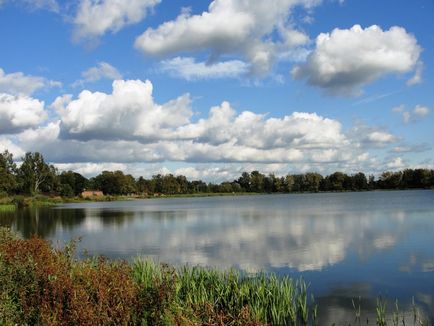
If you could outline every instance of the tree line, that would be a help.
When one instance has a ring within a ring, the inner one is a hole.
[[[89,179],[76,172],[70,171],[59,172],[54,166],[45,162],[42,154],[37,152],[29,152],[25,154],[19,167],[15,163],[12,154],[5,150],[0,156],[0,196],[8,196],[20,194],[27,195],[34,195],[39,193],[69,197],[79,196],[85,189],[100,190],[106,195],[128,195],[132,194],[145,195],[152,195],[156,194],[171,195],[210,193],[240,193],[244,192],[261,193],[317,192],[324,191],[363,191],[379,189],[397,189],[434,188],[434,171],[429,169],[407,169],[396,172],[384,172],[377,179],[372,175],[367,176],[362,172],[349,175],[342,172],[335,172],[325,177],[318,173],[290,174],[280,177],[273,174],[263,174],[258,171],[244,172],[236,180],[219,183],[207,183],[201,180],[188,180],[184,175],[158,174],[149,179],[141,177],[135,178],[129,174],[125,174],[121,171],[104,171],[100,174]]]

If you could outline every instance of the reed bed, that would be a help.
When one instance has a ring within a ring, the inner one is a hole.
[[[185,310],[197,310],[211,304],[215,310],[223,313],[227,316],[238,316],[247,310],[253,319],[261,323],[275,325],[316,324],[316,306],[313,300],[313,296],[308,297],[308,287],[303,279],[294,280],[287,276],[279,277],[274,274],[261,274],[253,276],[243,274],[236,270],[222,271],[199,267],[183,267],[177,270],[148,260],[138,259],[133,266],[133,271],[136,281],[148,288],[157,283],[171,282],[174,290],[174,301],[177,306]]]
[[[13,204],[0,204],[0,213],[5,212],[3,213],[14,212],[16,210],[16,206]]]

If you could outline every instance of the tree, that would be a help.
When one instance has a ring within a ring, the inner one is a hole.
[[[294,178],[293,176],[288,174],[285,178],[284,181],[284,188],[285,192],[292,192],[293,190],[294,182]]]
[[[50,192],[56,190],[56,170],[53,165],[48,165],[44,160],[43,156],[38,152],[32,153],[28,151],[22,159],[23,161],[18,171],[21,188],[24,193],[31,194],[38,194],[41,190],[44,191]]]
[[[306,173],[304,177],[303,187],[303,191],[318,192],[320,188],[320,185],[323,179],[322,175],[318,173]]]
[[[264,192],[264,185],[265,175],[261,174],[259,171],[252,171],[250,175],[251,185],[251,191],[254,192],[260,193]]]
[[[347,175],[341,172],[336,172],[326,177],[326,181],[325,182],[327,189],[324,190],[338,191],[341,191],[345,189],[345,184],[347,177]]]
[[[380,187],[380,188],[387,189],[397,189],[400,187],[402,178],[402,172],[392,172],[388,171],[383,173],[382,174],[378,183]]]
[[[243,190],[247,192],[250,192],[251,190],[251,181],[250,174],[247,172],[243,172],[241,176],[237,181],[240,185]]]
[[[0,194],[2,193],[13,194],[17,187],[16,173],[17,171],[16,165],[13,160],[13,155],[6,150],[2,153],[0,153]]]
[[[364,173],[360,172],[352,176],[352,181],[353,189],[356,190],[367,190],[368,188],[368,181]]]
[[[88,182],[87,178],[84,177],[80,174],[76,172],[70,171],[65,171],[61,173],[59,177],[60,181],[60,188],[64,190],[60,191],[64,193],[69,193],[69,196],[77,196],[85,189]]]
[[[136,182],[133,176],[129,175],[125,175],[123,172],[118,170],[113,172],[109,171],[104,171],[99,175],[95,177],[94,182],[94,186],[100,190],[105,194],[114,195],[125,195],[130,194],[136,192]]]

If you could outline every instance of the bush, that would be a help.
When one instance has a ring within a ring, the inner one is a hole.
[[[2,285],[1,291],[0,318],[7,324],[14,324],[73,325],[82,325],[133,324],[137,307],[138,287],[131,277],[131,268],[128,264],[121,262],[110,263],[102,259],[77,262],[73,260],[73,245],[66,246],[63,250],[52,249],[47,241],[36,238],[22,240],[14,238],[8,230],[2,230],[0,245],[0,278]]]

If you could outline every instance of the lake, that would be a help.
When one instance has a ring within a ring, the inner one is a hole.
[[[20,210],[14,213],[0,213],[0,225],[10,227],[26,237],[36,234],[61,245],[73,238],[80,238],[79,251],[86,249],[90,255],[102,255],[112,258],[132,259],[138,256],[145,256],[175,265],[190,264],[216,267],[221,269],[236,268],[249,273],[268,271],[304,278],[310,283],[310,290],[317,296],[321,325],[354,323],[354,310],[351,299],[355,299],[357,306],[360,295],[364,325],[367,317],[375,325],[375,306],[377,297],[389,298],[388,311],[393,312],[395,298],[399,300],[400,309],[406,312],[409,321],[413,296],[422,319],[434,322],[434,190],[414,190],[410,191],[383,191],[352,193],[295,194],[158,199],[110,202],[93,202],[62,205],[50,208]]]

